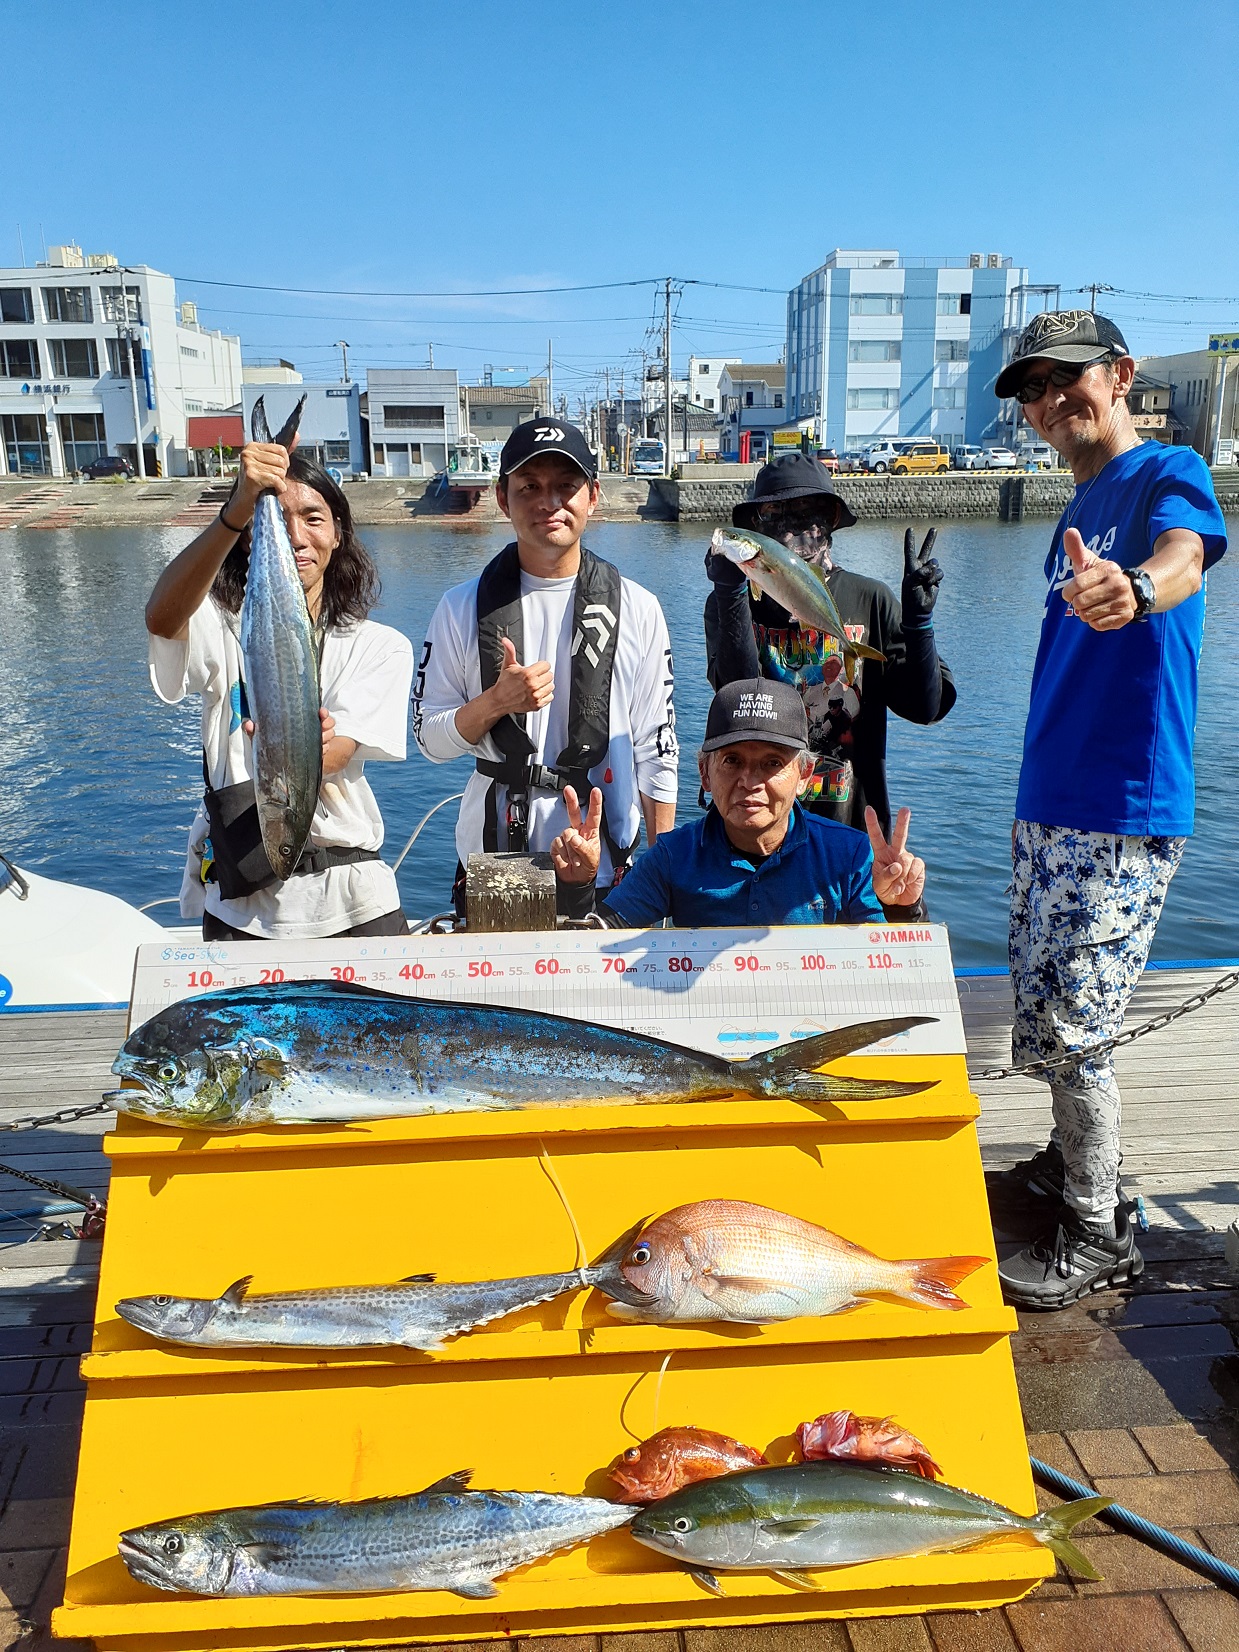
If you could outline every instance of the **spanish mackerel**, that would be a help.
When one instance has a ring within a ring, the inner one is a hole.
[[[319,662],[314,630],[278,496],[269,490],[259,495],[251,527],[251,544],[240,630],[247,699],[254,726],[253,743],[257,807],[264,847],[273,872],[282,880],[291,875],[308,840],[322,778]],[[274,440],[291,449],[307,397],[303,396]],[[251,423],[254,441],[272,442],[261,396],[254,406]]]
[[[133,1578],[159,1589],[214,1596],[253,1596],[314,1593],[345,1594],[440,1589],[474,1600],[496,1596],[495,1580],[523,1565],[625,1524],[633,1516],[633,1508],[590,1497],[529,1492],[467,1490],[471,1470],[445,1477],[417,1494],[346,1503],[300,1501],[234,1508],[156,1522],[121,1533],[118,1550]]]
[[[819,1075],[813,1068],[936,1018],[894,1017],[844,1027],[737,1060],[562,1016],[485,1005],[416,999],[344,983],[313,980],[222,989],[175,1002],[138,1028],[124,1045],[111,1070],[133,1084],[106,1097],[119,1110],[178,1126],[223,1130],[265,1125],[334,1123],[416,1115],[612,1101],[702,1100],[732,1093],[818,1102],[897,1098],[924,1090],[930,1084]]]
[[[715,529],[709,549],[738,565],[753,585],[770,596],[802,624],[837,640],[844,658],[846,682],[850,685],[855,679],[858,660],[867,659],[883,664],[886,658],[881,652],[849,638],[836,603],[821,572],[778,541],[752,530],[726,526]]]
[[[121,1319],[160,1339],[195,1346],[227,1348],[249,1346],[335,1348],[402,1346],[428,1352],[438,1350],[446,1339],[522,1309],[549,1301],[572,1290],[616,1283],[618,1259],[634,1236],[626,1233],[593,1264],[568,1272],[487,1281],[436,1284],[434,1274],[414,1275],[396,1284],[319,1288],[250,1295],[251,1277],[241,1278],[215,1299],[152,1295],[124,1299],[115,1304]]]

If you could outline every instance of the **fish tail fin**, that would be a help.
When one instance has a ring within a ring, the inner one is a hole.
[[[740,1088],[755,1094],[782,1094],[794,1100],[802,1095],[812,1100],[828,1093],[838,1095],[841,1083],[856,1083],[866,1087],[857,1094],[882,1092],[891,1097],[911,1093],[928,1085],[897,1086],[876,1081],[847,1081],[818,1074],[814,1069],[875,1043],[937,1018],[922,1016],[903,1016],[856,1023],[785,1044],[769,1051],[726,1063],[730,1074]]]
[[[251,417],[251,431],[253,440],[257,442],[270,443],[272,439],[265,408],[264,397],[260,396],[254,404]]]
[[[955,1294],[955,1287],[985,1264],[990,1259],[978,1256],[908,1260],[901,1264],[911,1276],[907,1287],[899,1290],[896,1294],[925,1306],[956,1311],[965,1308],[969,1305]]]
[[[1031,1528],[1039,1541],[1049,1548],[1063,1565],[1076,1574],[1092,1581],[1102,1581],[1101,1575],[1068,1535],[1076,1525],[1112,1506],[1115,1499],[1108,1497],[1090,1497],[1065,1504],[1038,1515],[1032,1522]]]
[[[298,430],[305,405],[308,398],[308,393],[304,393],[299,400],[286,421],[274,438],[274,442],[290,451]]]

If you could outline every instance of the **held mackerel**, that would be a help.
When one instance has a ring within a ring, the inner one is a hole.
[[[830,1076],[813,1071],[818,1066],[933,1019],[917,1015],[850,1025],[735,1061],[648,1037],[541,1012],[413,998],[339,982],[305,981],[222,989],[176,1002],[142,1025],[127,1040],[111,1069],[129,1084],[106,1097],[119,1110],[183,1128],[226,1130],[255,1126],[346,1122],[430,1114],[586,1103],[717,1099],[730,1093],[816,1102],[900,1097],[925,1090],[930,1084]]]
[[[299,1501],[207,1512],[152,1523],[120,1534],[118,1550],[132,1577],[155,1588],[212,1596],[375,1593],[392,1591],[445,1590],[469,1599],[490,1599],[498,1593],[494,1580],[523,1565],[623,1525],[633,1516],[630,1508],[587,1496],[467,1489],[471,1470],[444,1477],[418,1494],[346,1503]]]
[[[576,1289],[604,1286],[614,1280],[616,1262],[632,1236],[626,1233],[592,1265],[567,1272],[487,1281],[435,1284],[433,1274],[416,1275],[392,1285],[332,1287],[250,1295],[250,1277],[242,1278],[215,1299],[152,1295],[123,1299],[115,1304],[120,1319],[162,1340],[200,1347],[234,1348],[247,1346],[333,1348],[402,1346],[430,1353],[441,1348],[444,1340],[525,1308],[543,1303]]]
[[[821,573],[778,541],[752,530],[723,526],[716,529],[711,540],[710,550],[738,565],[752,584],[785,608],[803,626],[817,630],[837,640],[843,653],[846,684],[854,683],[860,659],[886,663],[884,654],[849,638],[831,591]]]
[[[240,630],[248,702],[255,729],[253,740],[256,800],[263,843],[272,871],[282,881],[293,873],[308,840],[322,780],[319,660],[314,631],[278,495],[266,490],[258,499],[251,527],[251,544]],[[306,399],[304,395],[274,440],[290,449]],[[272,441],[261,396],[253,408],[252,431],[256,442]]]

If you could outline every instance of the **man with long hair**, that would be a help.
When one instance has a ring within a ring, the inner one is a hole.
[[[237,486],[220,515],[160,574],[145,608],[152,683],[161,700],[171,705],[194,693],[202,696],[201,735],[206,796],[192,826],[180,905],[185,917],[202,917],[204,940],[406,933],[394,872],[379,857],[384,825],[363,770],[366,759],[401,761],[406,757],[406,705],[412,678],[412,648],[402,633],[367,618],[381,591],[375,565],[355,534],[349,505],[342,491],[319,466],[273,443],[250,443],[242,449]],[[308,843],[295,872],[284,881],[248,876],[238,866],[232,838],[253,799],[253,756],[239,630],[249,556],[251,521],[259,495],[267,489],[278,493],[311,619],[321,633],[323,781]]]

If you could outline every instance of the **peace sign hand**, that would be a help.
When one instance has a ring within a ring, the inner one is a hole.
[[[917,552],[913,530],[908,527],[904,537],[904,572],[901,594],[902,611],[905,618],[925,620],[929,618],[936,603],[938,592],[937,588],[943,579],[943,570],[932,554],[938,530],[930,528]]]
[[[567,884],[588,884],[596,879],[600,862],[600,829],[603,799],[601,791],[596,787],[591,790],[587,815],[583,821],[576,791],[567,785],[562,793],[570,824],[551,844],[549,850],[558,880]]]
[[[889,844],[883,834],[875,810],[867,805],[865,812],[865,822],[873,853],[872,883],[878,899],[884,906],[914,906],[924,893],[925,867],[923,860],[911,854],[906,848],[911,812],[907,807],[899,809]]]

